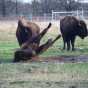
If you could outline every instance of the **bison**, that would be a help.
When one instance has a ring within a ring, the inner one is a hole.
[[[40,32],[40,27],[36,24],[29,21],[24,17],[22,16],[23,17],[19,17],[18,26],[16,31],[16,35],[18,42],[20,46],[24,43],[29,39],[32,37],[37,36]]]
[[[58,35],[54,40],[50,39],[48,39],[48,41],[46,43],[35,48],[34,49],[35,45],[36,44],[32,45],[31,42],[28,46],[27,44],[28,48],[23,48],[25,49],[21,48],[15,52],[15,56],[14,61],[15,62],[23,61],[30,60],[35,57],[44,52],[51,46],[55,43],[55,41],[59,39],[61,36],[62,35]]]
[[[51,26],[51,23],[49,23],[48,27],[47,27],[41,32],[40,33],[40,28],[34,23],[29,23],[31,22],[27,21],[22,17],[18,22],[18,28],[17,26],[16,36],[20,46],[20,50],[19,48],[15,53],[15,55],[14,62],[18,62],[22,60],[25,60],[23,61],[31,59],[33,59],[31,58],[37,56],[45,51],[52,45],[53,45],[54,42],[60,38],[60,35],[58,35],[54,40],[50,39],[48,39],[48,40],[45,44],[41,45],[40,46],[40,42],[42,38],[46,33]]]
[[[64,18],[60,20],[60,29],[62,36],[64,45],[63,48],[64,50],[66,47],[66,43],[67,45],[67,50],[70,50],[71,45],[72,47],[72,51],[75,50],[74,45],[76,37],[77,36],[78,36],[83,39],[86,37],[88,32],[87,29],[86,23],[82,20],[80,20],[73,16],[68,16],[64,17]]]

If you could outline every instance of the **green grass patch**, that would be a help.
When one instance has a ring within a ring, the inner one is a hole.
[[[54,45],[47,50],[47,51],[40,55],[40,56],[44,57],[48,57],[51,56],[49,57],[54,56],[74,56],[83,55],[87,55],[88,53],[88,37],[83,40],[78,37],[77,37],[75,45],[76,49],[75,51],[69,51],[67,52],[66,50],[62,50],[63,44],[62,38],[61,38],[57,41],[56,41]],[[12,38],[9,42],[8,39],[8,38],[7,36],[7,40],[3,40],[6,39],[6,36],[2,37],[5,38],[1,41],[0,42],[0,61],[8,62],[13,60],[14,56],[14,52],[15,52],[17,48],[19,48],[18,42],[16,40],[15,35],[12,36],[14,36],[13,39]],[[41,42],[41,44],[45,43],[48,39],[49,38],[53,38],[53,39],[58,35],[53,33],[47,33],[49,34],[45,35]]]
[[[0,64],[0,86],[5,86],[7,88],[25,88],[23,87],[30,88],[28,87],[33,88],[42,88],[43,85],[43,88],[69,88],[71,86],[76,86],[78,88],[88,88],[88,63],[66,63],[64,64],[60,63],[62,64],[56,63],[41,63],[37,62],[35,63],[21,63],[11,64],[13,63],[9,64]]]

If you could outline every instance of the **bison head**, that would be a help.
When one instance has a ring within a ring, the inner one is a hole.
[[[79,30],[80,30],[78,34],[83,40],[87,35],[88,33],[86,23],[84,21],[80,20],[78,26],[79,24]]]

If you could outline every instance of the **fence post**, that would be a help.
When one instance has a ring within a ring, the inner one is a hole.
[[[77,9],[77,19],[79,16],[79,11]]]
[[[16,17],[18,14],[18,4],[17,0],[16,1]]]
[[[84,18],[84,12],[82,7],[82,18]]]
[[[5,0],[2,0],[2,14],[4,18],[6,15],[6,11]]]
[[[44,19],[42,20],[46,21],[46,13],[44,13]]]
[[[30,21],[32,21],[33,17],[31,13],[30,15],[28,15]]]
[[[52,22],[53,20],[53,9],[52,11]]]

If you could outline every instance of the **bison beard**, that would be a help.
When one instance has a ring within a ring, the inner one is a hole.
[[[44,29],[41,33],[36,36],[34,36],[30,38],[24,42],[22,42],[20,43],[21,47],[20,49],[15,52],[15,55],[14,62],[18,62],[22,60],[23,61],[32,59],[32,57],[34,57],[42,53],[48,49],[54,42],[60,38],[60,35],[57,36],[54,40],[50,39],[48,39],[48,41],[44,44],[40,46],[39,45],[40,41],[42,38],[46,33],[51,26],[51,23],[50,23],[47,28]],[[25,28],[21,29],[24,30],[25,30]],[[20,38],[22,38],[21,35]],[[19,40],[18,41],[19,43]]]
[[[67,44],[67,50],[70,50],[70,48],[72,46],[72,50],[75,50],[75,48],[74,48],[75,38],[76,38],[76,36],[78,36],[80,37],[83,39],[87,36],[87,28],[85,22],[81,20],[76,19],[75,17],[72,16],[66,16],[66,17],[64,17],[63,19],[60,20],[60,30],[62,34],[63,42],[64,43],[63,49],[65,49],[66,48],[66,44]],[[71,46],[70,45],[71,45]]]

